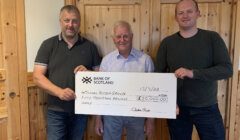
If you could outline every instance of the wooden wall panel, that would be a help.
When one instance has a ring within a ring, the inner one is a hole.
[[[175,9],[175,4],[161,4],[161,17],[160,21],[161,21],[160,25],[160,29],[161,37],[159,41],[163,39],[169,35],[174,33],[178,31],[178,25],[175,21],[175,15],[174,17]]]
[[[7,102],[8,112],[8,137],[10,138],[17,139],[21,139],[20,116],[19,118],[20,111],[19,104],[18,80],[18,72],[15,70],[18,70],[18,64],[16,60],[18,59],[17,54],[17,49],[16,47],[17,45],[15,41],[17,40],[16,29],[16,1],[14,0],[10,0],[8,1],[1,1],[2,3],[1,11],[5,11],[2,15],[2,31],[4,34],[2,37],[4,45],[3,47],[4,49],[4,66],[7,71],[6,75],[7,75],[6,85],[5,89],[6,89]],[[12,73],[17,74],[13,77],[9,75],[14,74]],[[12,98],[8,98],[10,97],[10,94]],[[10,64],[12,63],[13,65]]]
[[[230,81],[231,87],[229,90],[229,95],[228,106],[226,107],[228,116],[227,120],[226,118],[227,124],[227,137],[230,139],[237,139],[236,134],[236,132],[239,132],[239,128],[240,127],[236,128],[237,115],[236,117],[237,112],[236,107],[239,106],[238,101],[237,103],[238,96],[237,92],[238,84],[238,74],[239,58],[240,54],[239,56],[240,48],[239,50],[240,40],[240,16],[240,0],[234,0],[233,7],[233,13],[232,26],[231,30],[233,38],[231,38],[231,42],[230,53],[232,57],[232,60],[234,72],[232,77]]]
[[[150,38],[149,44],[150,48],[149,46],[149,53],[155,61],[155,55],[156,57],[157,50],[160,44],[160,41],[159,41],[161,33],[160,32],[160,27],[161,11],[161,7],[160,9],[161,5],[160,0],[153,0],[152,2],[151,0],[150,7],[150,18],[149,22],[150,28],[149,26],[150,32],[149,38]]]
[[[236,97],[237,101],[236,104],[237,102],[236,109],[236,117],[235,126],[235,130],[234,135],[236,136],[233,136],[237,139],[235,140],[240,140],[240,71],[238,71],[238,83],[237,98]]]
[[[16,0],[16,31],[17,39],[15,43],[16,43],[16,49],[18,50],[17,55],[17,59],[13,60],[18,62],[18,66],[16,70],[16,71],[18,74],[18,84],[14,85],[17,87],[19,94],[19,98],[20,102],[18,106],[19,106],[20,110],[20,114],[17,116],[20,117],[21,133],[21,139],[24,140],[28,140],[29,138],[29,125],[28,106],[28,95],[25,93],[29,92],[27,90],[27,55],[26,40],[25,33],[26,35],[25,20],[25,4],[24,0]],[[11,74],[12,77],[15,77],[14,74]],[[13,63],[9,63],[12,64],[13,66]],[[13,86],[13,85],[12,83],[11,86]]]
[[[225,0],[196,0],[200,3],[207,3],[205,2],[209,3],[222,2]],[[161,3],[175,3],[179,2],[179,0],[161,0]]]
[[[33,140],[45,140],[46,138],[46,113],[47,105],[46,100],[47,98],[46,94],[42,93],[44,92],[38,88],[37,88],[34,86],[28,88],[29,104],[29,114],[30,132],[30,139]]]
[[[76,0],[65,0],[65,5],[76,5]]]
[[[129,21],[133,28],[134,35],[134,46],[135,46],[140,49],[140,40],[136,40],[139,38],[140,32],[140,28],[138,24],[135,24],[140,21],[139,14],[138,16],[139,10],[139,6],[137,5],[121,5],[123,6],[111,5],[106,6],[104,5],[99,6],[91,5],[87,5],[83,8],[85,9],[84,13],[87,15],[87,13],[91,13],[91,16],[86,16],[84,18],[84,23],[82,22],[83,25],[81,26],[85,32],[83,34],[97,45],[100,51],[101,55],[103,55],[103,56],[107,54],[115,49],[115,47],[113,43],[111,35],[112,35],[112,25],[113,25],[115,21],[122,19],[123,20]]]
[[[7,140],[8,139],[7,134],[7,118],[1,118],[0,121],[0,136],[1,140]]]
[[[2,43],[3,45],[2,38],[2,14],[0,14],[0,68],[3,68],[3,48]],[[2,4],[1,3],[3,2],[0,1],[0,8]]]
[[[11,0],[5,1],[5,0],[0,2],[0,18],[1,16],[0,25],[0,66],[1,72],[5,70],[5,79],[0,81],[1,89],[0,93],[1,99],[1,105],[0,110],[6,113],[4,120],[6,120],[6,123],[1,123],[1,129],[5,129],[7,134],[7,138],[0,137],[0,139],[20,139],[28,140],[29,138],[28,110],[27,87],[27,81],[26,77],[27,71],[26,58],[25,31],[24,4],[24,0]]]

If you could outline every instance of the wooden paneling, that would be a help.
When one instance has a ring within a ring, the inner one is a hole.
[[[46,101],[47,97],[45,93],[43,93],[43,91],[38,88],[34,87],[36,86],[32,86],[28,88],[29,104],[29,114],[30,132],[30,140],[45,140],[46,138],[46,113],[47,103]]]
[[[26,42],[26,38],[25,33],[26,35],[25,20],[25,9],[24,4],[25,6],[24,0],[15,0],[16,2],[16,15],[17,13],[16,20],[16,26],[17,24],[16,33],[17,39],[15,43],[17,44],[16,48],[18,52],[17,53],[17,59],[13,61],[17,61],[18,65],[17,69],[14,71],[18,73],[18,83],[19,84],[13,85],[17,87],[19,94],[19,99],[20,101],[18,107],[19,105],[20,110],[20,114],[18,114],[18,117],[20,117],[21,137],[22,140],[28,140],[29,138],[29,125],[28,106],[28,95],[25,93],[29,92],[27,90],[27,78],[26,80],[27,74],[27,53]],[[10,75],[13,77],[15,77],[14,73]],[[14,64],[12,63],[11,63],[12,65]]]
[[[0,14],[0,68],[3,68],[3,48],[2,43],[3,45],[2,38],[2,14]],[[0,0],[0,8],[2,4],[2,3]]]
[[[211,3],[218,2],[222,2],[225,0],[197,0],[199,4],[200,3],[203,3],[201,2],[206,3]],[[179,0],[161,0],[161,3],[175,3],[179,2]]]
[[[239,95],[236,93],[238,93],[237,89],[238,83],[238,74],[239,58],[239,54],[240,48],[239,50],[240,40],[240,16],[240,0],[236,0],[233,4],[233,17],[232,22],[233,20],[232,29],[232,36],[235,38],[232,38],[231,42],[232,44],[230,48],[230,52],[232,57],[232,61],[234,70],[233,76],[230,81],[231,87],[229,90],[229,95],[228,106],[226,107],[228,112],[227,125],[228,131],[227,135],[229,139],[237,139],[236,134],[236,132],[239,133],[239,123],[237,124],[238,126],[236,129],[237,115],[236,117],[237,113],[236,107],[240,105],[236,103],[238,103],[237,101]]]
[[[76,5],[76,0],[65,0],[65,5]]]
[[[103,5],[99,6],[91,5],[87,5],[83,8],[85,9],[84,13],[81,14],[84,15],[88,15],[88,13],[91,13],[91,16],[86,16],[81,18],[84,18],[84,22],[82,22],[81,29],[81,31],[85,31],[84,33],[82,32],[85,36],[96,44],[97,44],[98,48],[99,48],[100,52],[103,56],[112,51],[116,48],[115,47],[112,41],[112,26],[114,22],[121,19],[124,20],[129,21],[133,28],[133,32],[135,32],[138,34],[134,34],[134,46],[135,46],[140,49],[140,46],[141,40],[137,40],[140,36],[140,29],[139,24],[135,24],[140,21],[139,10],[140,9],[139,5],[124,5],[120,6],[114,5],[107,5],[109,6]]]
[[[0,136],[1,140],[7,140],[8,139],[7,134],[7,128],[6,130],[7,126],[7,118],[0,118]]]
[[[0,2],[0,39],[0,67],[1,71],[0,82],[0,107],[1,115],[0,126],[1,132],[0,139],[8,139],[29,140],[29,129],[28,108],[27,83],[26,75],[27,73],[26,55],[25,34],[25,29],[24,6],[24,0],[5,0]]]
[[[234,134],[234,138],[237,140],[240,140],[240,70],[238,73],[238,85],[237,96],[236,100],[237,98],[236,113],[235,126],[234,130],[235,130]]]

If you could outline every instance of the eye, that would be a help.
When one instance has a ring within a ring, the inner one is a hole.
[[[79,20],[77,19],[73,19],[72,22],[73,23],[75,24],[79,22]]]
[[[115,35],[114,37],[117,39],[121,39],[122,36],[120,35]]]
[[[184,12],[180,11],[181,12],[177,12],[177,15],[183,15]]]
[[[115,39],[119,39],[124,38],[122,39],[127,39],[131,36],[128,34],[125,34],[121,35],[115,35],[114,37]]]
[[[128,39],[129,37],[129,35],[123,35],[124,40],[125,39]]]
[[[63,20],[65,23],[69,23],[71,21],[68,19],[64,19]]]
[[[193,10],[188,10],[187,13],[189,14],[193,13]]]

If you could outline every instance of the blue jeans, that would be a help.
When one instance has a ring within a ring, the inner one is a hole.
[[[70,113],[54,111],[52,110],[48,110],[47,115],[47,139],[50,140],[82,140],[87,123],[87,117],[86,115],[82,115]]]
[[[103,140],[121,140],[122,132],[123,132],[123,128],[126,128],[127,138],[127,140],[144,140],[144,123],[145,119],[144,118],[136,117],[131,117],[113,116],[104,116],[103,119],[104,125],[104,129]]]
[[[191,140],[192,133],[194,124],[196,128],[199,136],[201,140],[225,140],[225,131],[221,114],[220,113],[218,106],[218,104],[216,104],[208,107],[202,107],[198,108],[192,107],[187,107],[179,106],[180,112],[180,113],[177,117],[177,119],[170,119],[168,120],[168,124],[171,140]]]

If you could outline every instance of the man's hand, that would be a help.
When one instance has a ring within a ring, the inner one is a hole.
[[[59,98],[62,100],[68,101],[73,100],[77,97],[76,96],[73,90],[69,88],[64,88],[66,89],[61,89],[61,90],[57,92]]]
[[[191,78],[189,79],[193,78],[193,71],[185,68],[180,67],[182,68],[180,68],[175,71],[175,75],[177,78],[184,79],[186,77]]]
[[[101,116],[95,116],[95,133],[100,136],[102,136],[103,132],[103,124]]]
[[[88,70],[85,66],[81,65],[77,66],[74,70],[74,73],[77,73],[79,71],[87,71]]]
[[[146,134],[148,138],[152,138],[153,136],[155,127],[154,120],[153,118],[147,118],[145,124],[145,129],[144,127],[145,131],[145,135]]]

